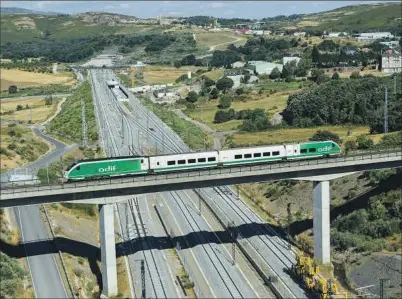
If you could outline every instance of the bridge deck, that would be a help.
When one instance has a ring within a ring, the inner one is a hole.
[[[341,157],[299,161],[290,161],[279,163],[199,170],[139,176],[114,178],[94,181],[85,181],[56,185],[21,186],[1,189],[0,207],[67,201],[83,200],[101,198],[102,203],[114,202],[113,197],[126,195],[141,194],[175,190],[188,189],[253,182],[299,178],[314,176],[337,174],[386,168],[402,167],[402,150],[396,151],[387,151],[360,155],[346,156]]]

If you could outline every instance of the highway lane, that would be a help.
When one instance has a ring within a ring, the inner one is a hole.
[[[37,298],[68,298],[67,294],[60,275],[60,270],[57,265],[54,254],[34,255],[30,256],[32,252],[26,251],[27,256],[27,260],[31,274],[35,296]],[[27,243],[39,241],[48,239],[48,235],[40,214],[38,206],[27,206],[19,208],[14,208],[14,212],[19,226],[22,238],[22,242]],[[54,252],[53,244],[49,243],[45,243],[36,246],[42,246],[44,251]]]
[[[60,275],[59,269],[55,259],[54,254],[48,254],[31,256],[29,250],[26,257],[32,279],[35,296],[37,298],[66,298],[68,297]],[[24,206],[26,207],[14,208],[14,211],[22,238],[22,242],[32,242],[49,239],[47,232],[40,214],[38,206]],[[26,167],[35,168],[45,167],[49,163],[60,156],[66,150],[66,146],[50,137],[46,136],[38,130],[34,128],[34,132],[55,146],[55,150],[35,162]],[[54,251],[51,244],[42,244],[44,251]]]

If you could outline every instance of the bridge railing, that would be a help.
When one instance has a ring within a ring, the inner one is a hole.
[[[161,173],[161,174],[120,177],[94,180],[89,180],[65,183],[60,183],[48,184],[44,183],[40,184],[33,184],[28,182],[16,183],[12,182],[2,186],[2,194],[38,191],[52,190],[72,188],[118,184],[134,182],[161,181],[165,181],[169,179],[186,178],[196,177],[229,173],[244,173],[253,171],[289,168],[305,166],[328,165],[333,165],[344,162],[370,160],[379,158],[396,157],[402,157],[402,148],[387,148],[374,151],[370,150],[366,151],[350,153],[346,155],[335,157],[315,159],[311,159],[287,161],[282,161],[275,163],[269,163],[253,165],[239,165],[228,167],[198,170],[191,170],[183,172]]]

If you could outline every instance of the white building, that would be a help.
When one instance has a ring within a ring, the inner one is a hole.
[[[231,64],[232,68],[241,68],[245,66],[245,62],[241,61],[238,61]]]
[[[331,32],[333,33],[329,33],[323,36],[329,38],[334,38],[341,37],[345,36],[345,37],[349,35],[345,32]]]
[[[387,46],[391,48],[393,48],[399,45],[399,42],[397,41],[391,41],[387,42],[381,42],[379,43]]]
[[[361,33],[354,36],[360,41],[374,41],[379,39],[388,38],[392,38],[395,36],[388,32],[375,32],[371,33]]]
[[[301,59],[300,57],[283,57],[282,64],[285,65],[287,65],[285,64],[292,61],[296,61],[296,64],[298,64]]]
[[[248,69],[253,72],[255,72],[258,74],[265,74],[269,75],[272,71],[274,68],[278,68],[281,72],[283,68],[283,65],[281,64],[272,63],[264,61],[249,61],[247,65],[246,64],[246,69]]]
[[[401,54],[391,50],[387,50],[382,56],[382,58],[381,71],[388,74],[398,73],[402,73],[402,56]]]
[[[297,37],[301,37],[306,35],[306,32],[295,32],[293,35]]]

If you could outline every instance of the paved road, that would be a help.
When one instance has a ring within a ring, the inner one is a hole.
[[[68,298],[67,294],[63,284],[55,258],[53,254],[30,256],[30,252],[27,252],[27,260],[31,274],[35,296],[37,298]],[[22,238],[22,242],[31,242],[48,239],[48,235],[40,214],[38,206],[27,206],[19,208],[14,208],[14,211]],[[38,160],[25,166],[23,170],[27,168],[32,169],[42,168],[55,161],[63,154],[78,146],[74,145],[68,147],[64,144],[54,139],[43,134],[43,132],[34,125],[31,126],[34,133],[54,146],[52,151]],[[52,244],[42,244],[44,250],[51,251]],[[60,112],[59,108],[55,115]]]
[[[30,270],[36,298],[68,298],[53,254],[30,256],[30,252],[27,252],[27,260]],[[21,234],[23,242],[30,242],[43,240],[48,238],[44,224],[40,215],[38,206],[26,206],[19,208],[15,208],[14,211]],[[29,168],[37,168],[44,167],[59,157],[67,149],[65,145],[45,135],[37,129],[32,129],[36,134],[51,143],[55,146],[55,150],[45,156],[41,159],[28,165]],[[42,247],[50,247],[50,244],[43,244]],[[50,250],[52,248],[45,248]]]
[[[27,252],[27,260],[30,270],[36,299],[37,298],[66,298],[68,297],[64,287],[54,255],[55,254],[50,254],[30,256],[31,252]],[[22,236],[22,241],[26,243],[47,239],[48,237],[44,224],[40,215],[38,206],[25,206],[27,207],[15,208],[14,211]],[[43,250],[52,250],[52,245],[48,244],[42,244]]]

